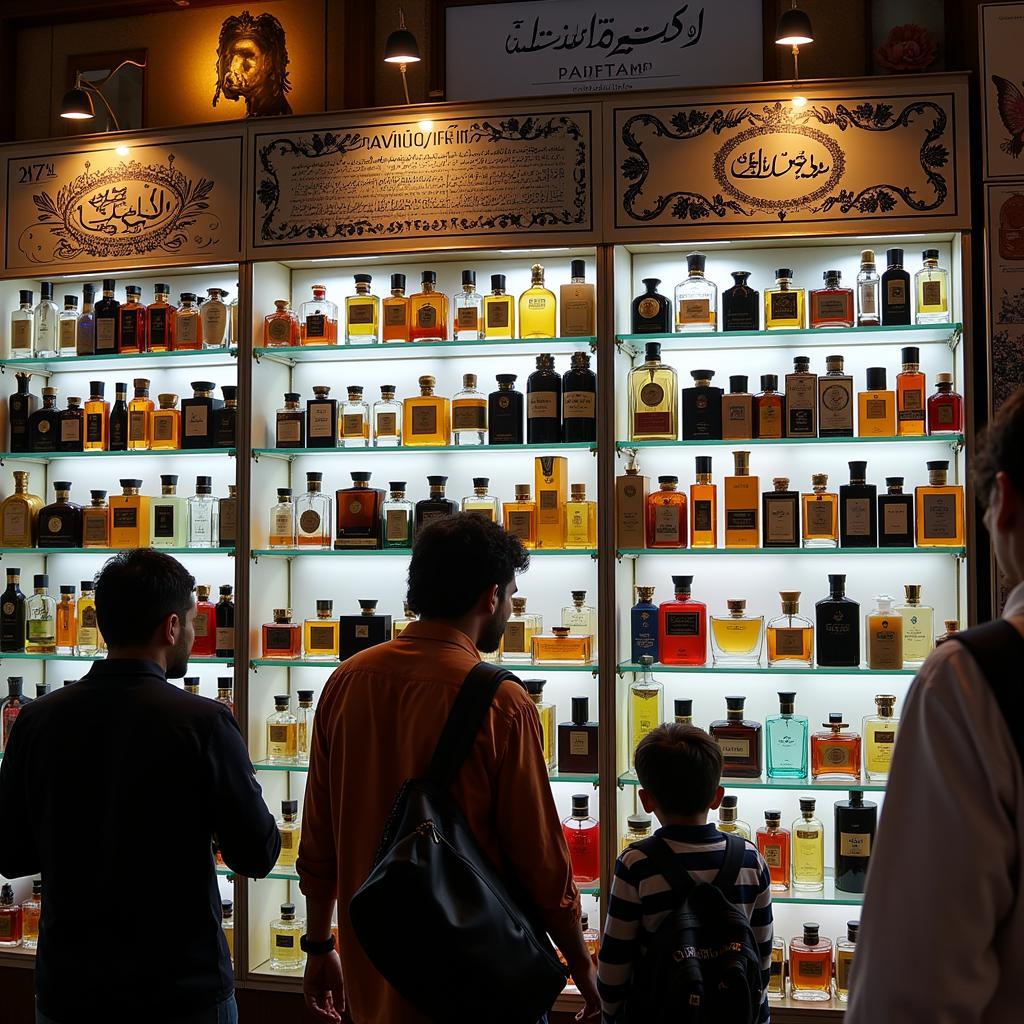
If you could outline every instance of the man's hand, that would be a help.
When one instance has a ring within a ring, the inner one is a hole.
[[[597,986],[596,969],[588,956],[584,969],[580,971],[572,968],[572,978],[585,1002],[584,1008],[576,1016],[576,1021],[599,1021],[601,1016],[601,1001]]]
[[[306,1005],[314,1019],[321,1021],[345,1024],[351,1024],[345,1001],[342,967],[339,954],[336,949],[324,955],[311,955],[307,957],[303,982],[303,988]]]

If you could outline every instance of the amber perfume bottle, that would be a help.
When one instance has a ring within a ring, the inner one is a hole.
[[[586,664],[591,662],[593,654],[593,640],[591,636],[573,635],[569,626],[552,626],[550,634],[538,633],[531,638],[533,659],[536,664],[547,663]]]
[[[558,747],[558,768],[561,773],[572,774],[596,774],[598,770],[598,723],[589,721],[589,699],[585,697],[572,697],[571,702],[571,720],[559,724],[557,729]]]
[[[483,298],[483,319],[484,337],[490,339],[510,339],[515,337],[516,322],[515,317],[515,299],[506,293],[506,274],[493,274],[490,279],[492,292]]]
[[[149,544],[150,513],[150,497],[139,494],[143,482],[139,479],[120,479],[123,494],[110,496],[111,521],[110,542],[112,548],[134,548],[145,547]]]
[[[848,1002],[850,979],[859,931],[859,921],[847,921],[847,936],[845,940],[840,937],[836,942],[835,963],[835,983],[836,995],[842,1003]]]
[[[565,508],[569,494],[567,474],[567,459],[563,456],[537,456],[535,460],[535,491],[537,506],[537,548],[565,548]]]
[[[290,695],[276,695],[274,699],[275,711],[266,721],[267,742],[267,762],[273,764],[286,764],[295,763],[297,756],[297,719],[290,709]]]
[[[877,497],[875,484],[866,484],[866,461],[849,461],[850,483],[841,485],[839,494],[840,510],[840,547],[877,547]]]
[[[766,548],[800,548],[800,522],[799,493],[789,489],[789,478],[777,477],[773,479],[773,490],[764,492],[762,496],[762,527],[763,533],[762,546]]]
[[[928,461],[929,485],[915,487],[916,525],[916,538],[918,547],[962,547],[964,543],[964,492],[962,486],[947,483],[949,461]]]
[[[855,406],[853,380],[852,376],[844,372],[844,358],[840,355],[828,355],[826,359],[826,373],[818,378],[818,409],[819,437],[854,437],[854,410]]]
[[[646,524],[646,548],[683,548],[687,547],[688,531],[687,500],[685,494],[677,489],[678,476],[658,476],[659,490],[652,492],[647,499]]]
[[[708,456],[697,456],[695,460],[696,464],[696,483],[692,484],[690,490],[691,529],[690,545],[695,548],[716,548],[718,543],[717,520],[717,486],[712,481],[712,458]]]
[[[818,923],[805,923],[801,937],[794,938],[790,944],[790,973],[791,995],[794,1000],[807,1001],[825,1001],[831,999],[831,989],[833,950],[831,941],[820,937]]]
[[[718,743],[722,753],[724,776],[743,778],[761,778],[763,764],[763,737],[762,723],[744,718],[745,696],[726,696],[727,719],[711,722],[708,732]]]
[[[757,847],[769,870],[771,892],[787,892],[790,887],[792,833],[781,826],[781,810],[766,810],[764,814],[765,824],[757,830],[755,838]]]
[[[767,628],[768,666],[778,665],[787,668],[811,667],[813,663],[814,637],[814,627],[810,620],[799,614],[799,604],[800,592],[786,591],[780,593],[782,605],[782,614],[769,621]]]
[[[963,428],[963,397],[953,390],[953,373],[939,373],[936,377],[936,392],[927,399],[927,421],[929,434],[960,433]]]
[[[842,713],[829,713],[828,718],[821,731],[812,734],[810,741],[811,755],[811,780],[828,779],[834,781],[846,781],[859,782],[861,770],[861,736],[855,732],[843,732],[850,727],[843,720]]]
[[[290,307],[290,302],[286,300],[274,300],[275,311],[265,316],[264,321],[263,342],[265,347],[280,347],[299,346],[301,342],[301,333],[298,319]]]
[[[761,392],[756,396],[754,403],[754,436],[763,439],[780,439],[784,436],[785,418],[785,403],[784,396],[778,392],[778,378],[776,374],[763,374],[760,379]]]
[[[647,501],[649,497],[649,478],[641,474],[634,455],[627,464],[624,474],[616,478],[616,546],[620,549],[633,549],[646,547],[646,527]]]
[[[435,394],[436,379],[430,375],[422,375],[418,380],[421,394],[404,399],[403,410],[403,443],[407,446],[445,446],[451,443],[451,404],[449,399]]]
[[[303,346],[337,345],[338,340],[338,308],[336,303],[327,299],[326,287],[321,284],[312,285],[312,298],[303,302],[299,309],[300,331],[300,339]]]
[[[730,387],[728,393],[722,396],[722,421],[721,438],[728,440],[748,440],[754,437],[754,429],[753,396],[748,393],[748,377],[744,375],[734,375],[729,378]]]
[[[673,600],[664,602],[659,607],[659,651],[662,663],[666,665],[680,665],[703,666],[707,661],[707,609],[703,602],[692,599],[691,594],[693,576],[672,576],[675,596]]]
[[[537,505],[531,498],[531,488],[529,484],[515,484],[515,501],[502,504],[503,524],[506,531],[518,537],[528,549],[536,546]]]
[[[760,327],[760,294],[748,285],[750,271],[734,271],[731,275],[735,282],[733,286],[722,293],[722,332],[757,331]]]
[[[333,600],[317,599],[316,604],[316,618],[304,620],[303,628],[305,657],[312,658],[338,659],[339,651],[339,622],[333,615]]]
[[[693,386],[682,390],[682,439],[685,441],[722,439],[723,431],[722,408],[722,389],[711,386],[715,371],[708,369],[692,370]]]
[[[746,599],[727,599],[728,616],[711,615],[710,620],[713,658],[715,665],[759,665],[763,643],[764,617],[745,615]]]
[[[896,435],[896,397],[893,391],[886,390],[886,367],[868,367],[866,376],[867,390],[858,394],[858,436],[881,436],[890,437]]]
[[[292,613],[291,609],[279,608],[273,610],[273,623],[262,625],[262,658],[298,659],[301,655],[302,629],[298,624],[291,621]]]
[[[596,336],[596,298],[595,285],[585,282],[586,264],[584,259],[575,259],[570,262],[570,283],[561,285],[558,305],[559,313],[559,331],[561,337]]]
[[[863,723],[864,757],[866,778],[870,781],[885,781],[890,773],[899,721],[895,716],[895,707],[897,698],[893,695],[884,694],[875,696],[876,714],[865,717]]]
[[[336,549],[359,548],[379,548],[381,541],[381,510],[385,495],[385,491],[369,487],[369,482],[372,474],[368,472],[352,472],[352,487],[336,490],[336,524],[334,545]]]
[[[210,602],[210,586],[204,584],[196,585],[196,613],[194,623],[195,638],[191,654],[195,657],[214,657],[216,653],[216,606]]]
[[[925,375],[920,372],[920,362],[919,351],[917,347],[908,346],[901,349],[902,370],[896,377],[897,432],[901,436],[925,435],[926,423]]]
[[[823,547],[831,548],[838,546],[838,496],[833,492],[828,492],[828,474],[812,474],[813,493],[804,493],[801,498],[802,510],[802,530],[803,546],[808,548]]]
[[[866,659],[868,668],[878,670],[898,670],[903,668],[903,617],[899,612],[894,610],[895,601],[892,597],[883,594],[876,597],[876,608],[866,616],[865,627],[865,637]]]
[[[810,303],[810,325],[812,329],[827,328],[849,328],[854,326],[854,295],[852,289],[843,287],[841,283],[841,272],[837,270],[828,270],[823,273],[824,287],[811,290],[809,297]]]
[[[805,356],[795,356],[794,361],[794,370],[786,375],[785,382],[786,416],[786,437],[817,437],[818,377],[810,371],[810,358]]]
[[[914,500],[912,496],[903,493],[904,477],[886,477],[887,492],[878,496],[878,547],[913,547],[915,535],[914,526]]]
[[[391,294],[382,301],[382,339],[384,343],[393,342],[408,342],[410,338],[410,299],[405,295],[406,278],[404,274],[397,273],[390,276]]]
[[[765,326],[766,330],[791,329],[805,329],[805,289],[792,286],[793,271],[789,268],[781,268],[776,271],[776,284],[775,288],[765,290],[764,298],[765,316]]]
[[[734,475],[725,477],[725,548],[757,548],[760,541],[759,516],[760,492],[759,477],[749,475],[749,451],[737,451],[733,453],[734,463]]]
[[[570,498],[565,507],[565,537],[564,544],[567,549],[597,549],[597,502],[586,498],[586,485],[582,483],[572,483],[570,489]]]
[[[171,393],[162,393],[158,395],[159,408],[153,412],[151,421],[152,449],[157,450],[178,450],[181,446],[181,414],[177,407],[178,401],[178,395]]]

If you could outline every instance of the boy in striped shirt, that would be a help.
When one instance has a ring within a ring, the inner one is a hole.
[[[640,785],[639,798],[645,810],[656,815],[662,826],[655,834],[666,841],[681,865],[696,881],[712,882],[725,859],[726,837],[707,821],[709,811],[717,809],[725,793],[721,786],[722,758],[718,744],[701,729],[670,722],[648,732],[636,749],[634,763]],[[620,855],[615,867],[598,966],[598,986],[602,999],[604,1024],[623,1020],[622,1012],[629,993],[634,966],[678,900],[669,885],[640,849],[630,846]],[[734,884],[722,894],[749,918],[761,959],[762,994],[759,1024],[770,1022],[767,988],[770,974],[773,922],[768,868],[755,847],[747,841],[745,859]]]

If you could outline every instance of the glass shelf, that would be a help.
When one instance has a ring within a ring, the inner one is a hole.
[[[467,354],[494,356],[514,355],[520,352],[527,355],[550,351],[569,351],[595,348],[598,341],[594,336],[582,336],[565,338],[521,339],[485,339],[465,341],[420,342],[308,346],[256,347],[253,352],[256,359],[271,359],[293,365],[298,362],[365,361],[381,358],[394,359],[416,359],[449,358]]]
[[[43,357],[25,356],[0,358],[0,370],[9,367],[15,370],[23,368],[34,369],[49,373],[64,372],[89,372],[96,368],[118,368],[126,371],[146,368],[151,366],[173,368],[199,363],[206,365],[234,365],[238,348],[227,349],[179,350],[167,352],[151,352],[139,354],[107,354],[83,356]]]
[[[830,872],[826,872],[823,891],[813,892],[802,892],[792,888],[784,892],[773,891],[771,895],[773,904],[786,904],[816,906],[826,905],[843,906],[861,906],[864,902],[864,894],[844,892],[836,888],[834,875]]]
[[[549,774],[549,779],[551,782],[566,783],[592,784],[596,788],[599,784],[599,776],[596,774],[571,774],[561,773],[556,770]]]
[[[871,792],[885,792],[886,786],[885,782],[849,782],[845,783],[833,781],[815,781],[808,779],[763,778],[759,779],[732,779],[727,776],[722,776],[721,783],[726,790],[735,789],[752,789],[794,791],[810,791],[819,790],[829,792],[848,792],[852,791]],[[640,783],[635,774],[627,772],[618,776],[618,784],[620,788],[628,786],[638,787]]]
[[[966,549],[961,547],[897,547],[875,548],[840,547],[836,548],[786,548],[679,548],[645,549],[635,548],[617,549],[617,555],[622,557],[653,556],[679,557],[713,555],[752,556],[831,556],[864,555],[943,555],[962,557],[966,556]]]
[[[0,660],[52,661],[89,662],[105,660],[106,655],[87,655],[48,653],[0,652]],[[213,664],[230,666],[234,664],[234,658],[208,657],[190,657],[189,665]]]
[[[250,668],[256,669],[260,667],[301,668],[328,668],[333,672],[340,664],[339,659],[296,659],[274,658],[256,658],[249,661]]]
[[[556,770],[549,775],[550,782],[589,784],[597,787],[600,777],[596,774],[570,774],[560,773]],[[252,763],[255,771],[277,771],[299,773],[308,773],[310,765],[297,763],[291,764],[281,764],[262,761]]]
[[[152,458],[223,455],[234,457],[238,451],[233,448],[176,449],[164,450],[102,451],[84,451],[43,453],[29,452],[0,452],[0,462],[19,460],[39,462],[50,462],[63,459],[94,458],[148,457]]]
[[[831,676],[857,675],[866,676],[913,676],[917,674],[918,668],[890,669],[872,669],[865,667],[826,667],[780,668],[761,665],[743,666],[696,666],[664,665],[656,663],[649,668],[653,672],[665,673],[728,674],[770,674],[780,676],[793,674]],[[620,663],[617,668],[619,674],[642,672],[644,666],[634,663]]]
[[[267,457],[286,459],[307,456],[323,456],[346,455],[367,457],[383,454],[450,453],[464,454],[516,452],[534,452],[541,455],[547,452],[582,451],[596,452],[596,445],[591,442],[567,442],[551,444],[493,445],[463,446],[454,445],[343,448],[253,448],[252,453],[254,458]]]
[[[696,351],[731,349],[817,347],[834,347],[839,339],[846,339],[857,345],[873,344],[877,345],[944,344],[952,348],[958,344],[962,329],[961,323],[850,328],[808,329],[785,329],[765,331],[706,332],[655,334],[616,334],[616,342],[628,344],[642,354],[644,343],[657,341],[670,350],[678,349]]]
[[[281,557],[288,558],[314,556],[344,556],[363,557],[370,556],[393,557],[410,557],[412,549],[402,548],[379,549],[375,548],[330,549],[326,548],[298,549],[276,548],[272,549],[253,549],[251,555],[254,560],[263,557]],[[597,558],[597,549],[527,549],[530,557],[583,556],[593,558]]]
[[[943,434],[939,435],[909,436],[788,438],[776,439],[769,438],[714,440],[640,441],[622,440],[616,441],[616,449],[621,450],[669,448],[695,448],[713,446],[777,446],[835,444],[859,445],[919,443],[947,444],[953,447],[962,447],[964,443],[964,434]]]
[[[597,675],[599,665],[593,661],[588,663],[496,663],[510,671],[527,670],[532,673],[545,672],[585,672]],[[250,667],[257,669],[261,667],[294,668],[328,668],[332,671],[339,666],[340,661],[325,659],[307,659],[257,658],[250,660]]]
[[[80,554],[87,555],[111,555],[134,549],[124,548],[93,548],[71,547],[41,548],[11,547],[0,547],[0,555],[9,554],[23,555],[27,557],[46,557],[52,555]],[[236,548],[232,547],[201,548],[191,547],[163,547],[154,549],[167,554],[214,555],[227,555],[234,556]]]

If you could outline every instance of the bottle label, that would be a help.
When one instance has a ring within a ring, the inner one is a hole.
[[[852,320],[852,293],[844,289],[837,292],[825,292],[815,291],[811,293],[812,317],[813,321],[830,320]]]
[[[175,531],[175,505],[169,504],[154,504],[153,508],[154,522],[154,537],[165,539],[173,538]]]
[[[290,536],[293,531],[293,506],[289,504],[284,511],[275,511],[272,517],[272,533],[276,536]]]
[[[563,394],[563,419],[593,419],[596,414],[596,394],[591,391],[568,391]]]
[[[100,545],[105,547],[108,541],[109,523],[107,510],[96,510],[84,509],[83,514],[83,543]]]
[[[138,509],[134,507],[122,507],[120,508],[114,508],[112,514],[112,521],[115,529],[136,529],[138,521]]]
[[[414,436],[433,435],[437,433],[438,411],[436,405],[423,405],[413,404],[410,420],[410,434]],[[445,443],[448,439],[443,439]]]
[[[113,351],[116,346],[116,322],[114,318],[97,316],[95,321],[96,325],[96,347],[97,351]]]
[[[655,298],[651,297],[645,297],[640,299],[637,306],[637,311],[640,318],[647,319],[653,319],[659,316],[661,308],[659,301]]]
[[[208,300],[202,304],[203,330],[206,342],[213,344],[222,344],[225,338],[227,321],[227,307],[221,302],[217,300]]]
[[[417,307],[416,316],[416,322],[418,327],[431,329],[436,327],[438,320],[437,310],[434,305],[429,302],[425,302]]]
[[[874,616],[869,618],[868,656],[870,668],[884,669],[889,668],[896,669],[903,668],[902,617]]]
[[[27,620],[27,636],[30,641],[43,642],[53,640],[55,632],[54,619],[50,618],[34,619]]]
[[[457,402],[453,403],[452,418],[453,428],[457,430],[486,430],[486,406],[481,402]]]
[[[297,443],[301,440],[302,426],[300,421],[289,414],[289,418],[279,417],[277,421],[277,436],[278,446],[282,443],[293,444]]]
[[[804,629],[781,627],[774,630],[776,655],[801,656],[804,652]]]
[[[678,304],[678,315],[677,322],[683,324],[691,323],[704,324],[709,324],[711,320],[709,299],[688,299],[680,300]]]
[[[957,535],[957,508],[956,495],[952,493],[926,494],[923,503],[923,539],[955,539]]]
[[[791,546],[797,546],[798,542],[796,531],[796,504],[794,498],[773,498],[769,495],[765,500],[766,510],[766,539],[777,544],[787,544]]]
[[[293,628],[289,626],[270,626],[265,631],[265,646],[268,651],[290,651]],[[283,743],[287,741],[287,726],[270,726],[271,740]],[[273,735],[275,730],[279,730],[278,736]]]
[[[61,321],[59,327],[59,346],[61,349],[72,350],[76,348],[77,332],[77,320],[69,318]]]
[[[810,536],[834,536],[835,529],[834,522],[834,507],[831,502],[825,501],[812,500],[805,505],[807,521],[807,531]]]
[[[234,651],[234,629],[229,627],[217,627],[215,631],[215,646],[218,651]]]
[[[822,376],[819,380],[820,427],[821,431],[846,429],[853,430],[853,389],[852,378],[845,378],[838,380]]]
[[[895,729],[876,729],[870,736],[872,745],[871,754],[871,760],[876,764],[890,764],[892,760],[896,735]]]
[[[168,441],[174,439],[174,426],[178,413],[167,411],[169,412],[157,412],[152,415],[152,430],[153,440]]]
[[[750,757],[750,741],[747,739],[732,737],[718,736],[716,738],[724,760],[744,760]]]
[[[311,314],[306,317],[306,338],[322,339],[326,337],[326,327],[327,319],[325,314]]]
[[[385,540],[391,543],[408,541],[410,518],[408,511],[401,509],[389,509],[385,516]]]
[[[909,529],[908,520],[909,502],[892,503],[883,504],[882,533],[886,536],[906,536]]]
[[[643,405],[653,408],[661,404],[665,398],[665,393],[663,387],[654,381],[645,385],[640,389],[639,396]]]
[[[665,615],[665,636],[698,636],[700,632],[700,613],[678,612],[670,612]]]
[[[314,535],[319,533],[322,521],[321,515],[316,511],[312,509],[307,509],[298,517],[298,525],[301,532],[307,535]]]
[[[635,412],[633,419],[633,433],[638,437],[648,434],[665,434],[672,433],[672,423],[670,411],[663,412]]]
[[[333,625],[312,625],[309,629],[310,648],[311,647],[319,651],[332,651],[336,648],[335,637],[335,630]]]
[[[872,502],[870,498],[847,498],[845,503],[846,519],[846,534],[850,536],[870,536],[870,516]]]
[[[390,326],[405,326],[407,322],[407,302],[403,300],[392,302],[385,302],[383,315],[385,325]]]
[[[712,511],[712,501],[703,499],[693,501],[693,527],[695,532],[709,532],[713,530]]]
[[[756,509],[726,509],[726,530],[757,530],[757,514]]]
[[[148,312],[149,336],[151,347],[159,346],[166,347],[167,341],[167,309],[150,306]]]
[[[103,427],[106,416],[102,413],[88,413],[86,416],[86,440],[91,443],[100,443],[103,439]]]
[[[553,418],[557,420],[559,413],[557,391],[534,391],[528,394],[527,403],[527,419]]]
[[[570,754],[580,756],[588,756],[590,753],[590,738],[588,732],[581,730],[570,730],[568,736],[568,744]]]
[[[862,317],[878,317],[876,281],[866,281],[858,283],[858,297],[860,309]]]
[[[890,306],[904,306],[907,302],[907,296],[906,283],[901,279],[895,278],[889,280],[886,285],[887,304]]]
[[[350,325],[372,325],[376,317],[376,303],[369,301],[358,302],[350,303],[348,307],[348,321]]]
[[[593,287],[585,285],[576,285],[562,286],[561,291],[562,300],[560,310],[561,314],[560,333],[566,337],[575,337],[588,336],[594,334],[594,320]]]
[[[180,348],[185,344],[194,344],[198,342],[198,329],[199,319],[197,315],[193,313],[183,315],[179,315],[176,322],[176,327],[177,341]]]
[[[76,443],[81,440],[81,416],[68,416],[63,418],[60,425],[61,441],[63,442]]]
[[[288,343],[291,338],[291,330],[292,322],[290,318],[286,316],[275,316],[267,321],[267,340],[276,343]]]
[[[91,604],[82,609],[80,615],[80,629],[87,630],[93,630],[97,628],[97,614],[95,606]]]
[[[762,438],[773,438],[782,436],[782,410],[781,401],[767,401],[763,400],[758,402],[758,436]]]
[[[775,291],[769,293],[770,305],[770,320],[775,321],[794,320],[798,319],[798,291]]]
[[[364,417],[362,413],[342,415],[342,436],[361,438],[365,436],[364,431]]]
[[[831,768],[844,768],[853,766],[852,745],[847,743],[831,743],[827,741],[821,744],[820,753],[822,764]]]
[[[674,504],[672,505],[658,505],[655,510],[654,521],[654,541],[659,544],[680,544],[686,539],[681,536],[682,524],[682,505]]]
[[[52,537],[60,536],[64,524],[63,519],[60,515],[50,515],[45,522],[45,531]]]
[[[508,511],[505,517],[505,527],[507,531],[523,540],[532,540],[532,529],[534,517],[533,513],[520,511]]]
[[[334,405],[329,401],[315,401],[307,403],[308,427],[309,438],[332,437],[334,432]]]
[[[944,308],[944,304],[942,300],[942,290],[940,281],[926,281],[922,283],[922,302],[923,306],[938,307]]]
[[[30,350],[32,345],[32,320],[18,320],[13,322],[12,327],[12,335],[11,344],[12,350]]]
[[[840,832],[840,856],[866,858],[870,856],[871,848],[871,835],[867,833],[850,833]]]
[[[501,300],[503,301],[494,301],[486,303],[486,328],[508,328],[510,324],[510,319],[511,301]]]
[[[479,331],[479,320],[478,309],[474,306],[466,306],[457,308],[456,317],[456,330]]]
[[[781,845],[773,844],[766,844],[759,850],[766,864],[770,868],[781,868],[783,865],[783,851]]]
[[[848,991],[849,985],[850,972],[853,962],[854,956],[852,952],[838,951],[836,961],[836,984],[839,991]]]
[[[393,412],[378,412],[376,418],[376,426],[375,433],[377,437],[397,437],[397,415]]]
[[[144,411],[131,411],[129,414],[129,441],[145,441],[147,437],[147,426],[148,414]]]
[[[279,830],[279,834],[281,839],[281,848],[284,850],[291,850],[295,848],[295,844],[296,832],[290,829],[285,830]]]
[[[34,425],[39,434],[45,435],[49,433],[51,429],[51,422],[47,419],[41,419]]]
[[[820,959],[805,959],[802,957],[797,957],[797,974],[801,977],[816,978],[820,978],[824,976],[825,962],[824,958]]]
[[[527,653],[525,621],[510,620],[506,625],[503,638],[505,651],[513,653]]]
[[[865,418],[869,420],[885,420],[887,415],[888,403],[885,398],[869,398],[864,402]]]
[[[209,431],[208,422],[208,406],[204,403],[186,405],[184,412],[184,433],[186,437],[203,437],[208,435]]]
[[[911,389],[901,392],[901,409],[899,415],[900,420],[915,420],[922,421],[924,417],[924,394],[923,389]]]
[[[816,432],[815,416],[816,410],[816,377],[809,373],[795,373],[786,376],[786,401],[788,417],[788,436],[814,436]]]
[[[750,396],[724,395],[722,401],[722,410],[723,438],[749,438],[751,434],[751,426],[750,422],[752,402]]]

